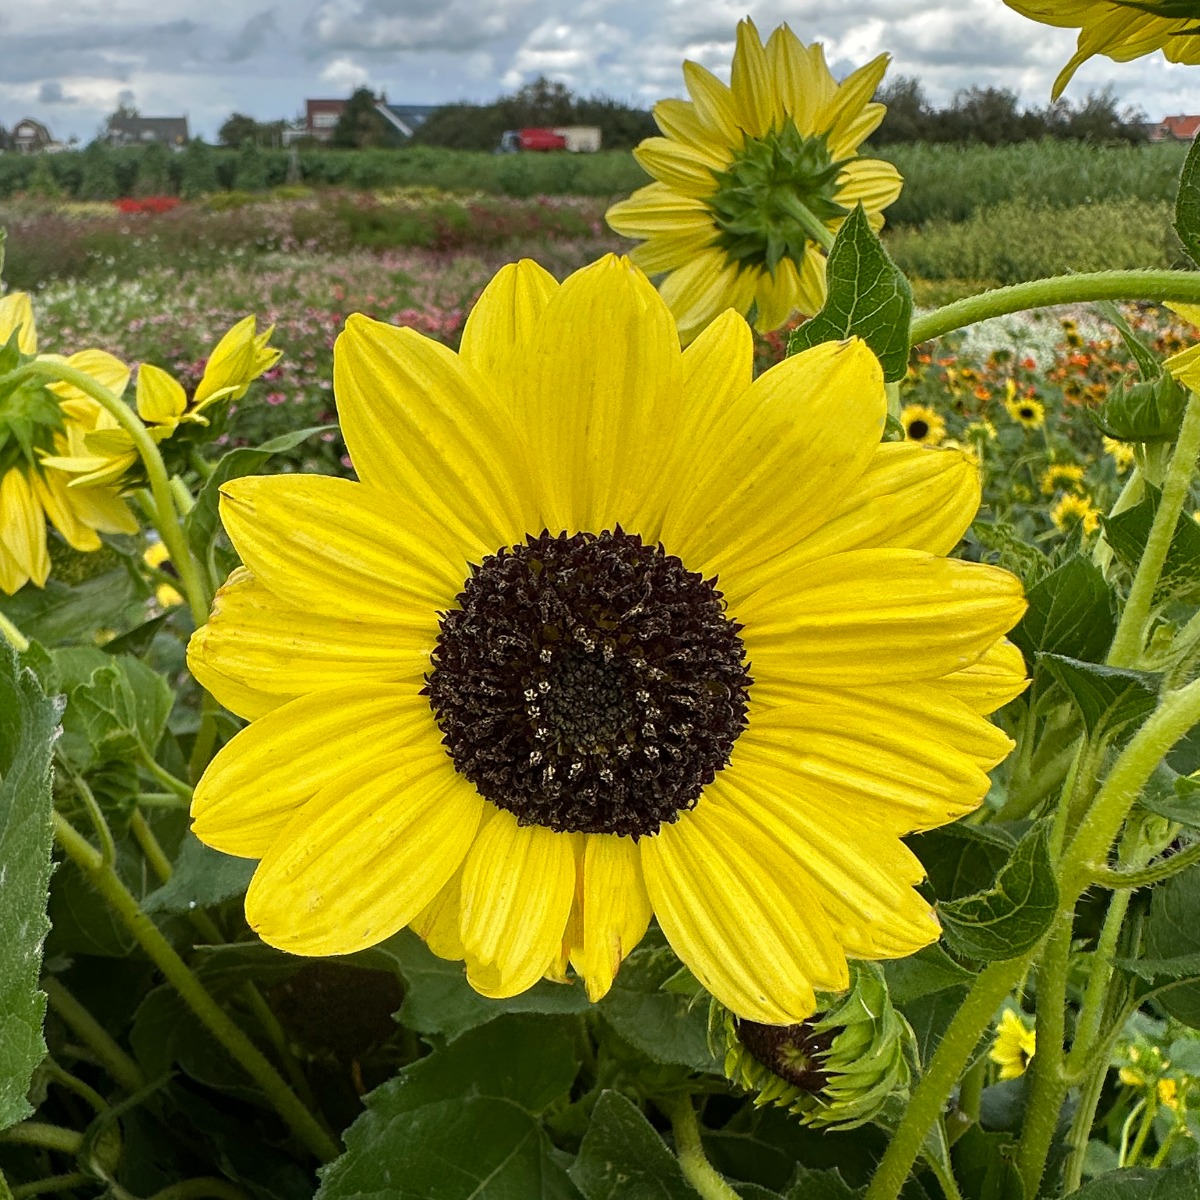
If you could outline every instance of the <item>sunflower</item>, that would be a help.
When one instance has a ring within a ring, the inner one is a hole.
[[[1040,479],[1040,488],[1043,495],[1049,496],[1058,491],[1082,492],[1085,473],[1085,469],[1082,465],[1062,463],[1052,463],[1043,472]]]
[[[1081,525],[1084,533],[1089,535],[1099,527],[1100,513],[1086,494],[1068,494],[1063,496],[1051,511],[1050,516],[1055,526],[1061,530],[1067,531]]]
[[[115,490],[107,487],[68,488],[69,476],[46,465],[43,456],[52,451],[62,452],[81,444],[86,428],[79,418],[79,407],[86,397],[71,385],[28,380],[14,387],[0,383],[0,590],[11,595],[31,580],[40,588],[51,572],[46,527],[47,518],[72,548],[79,551],[96,551],[102,546],[99,533],[134,533],[138,524]],[[15,292],[0,299],[0,354],[9,359],[1,374],[13,371],[23,362],[34,358],[51,359],[59,356],[39,355],[35,319],[28,294]],[[124,391],[130,370],[113,356],[91,348],[59,360],[87,374],[118,393]]]
[[[933,408],[918,404],[911,404],[904,407],[900,414],[900,420],[908,440],[935,446],[942,441],[946,432],[945,420]]]
[[[1041,402],[1030,396],[1019,396],[1015,387],[1010,386],[1007,391],[1004,406],[1010,417],[1025,428],[1030,430],[1040,428],[1045,422],[1045,409]]]
[[[161,442],[171,437],[182,424],[209,424],[204,410],[219,400],[235,401],[244,395],[250,383],[275,363],[282,351],[267,345],[274,327],[257,334],[255,316],[248,316],[231,328],[216,345],[190,403],[181,384],[167,372],[147,362],[139,366],[136,387],[136,410],[154,441]],[[81,453],[45,457],[45,464],[73,475],[72,487],[118,482],[139,459],[131,436],[108,411],[89,398],[84,398],[80,416],[90,422]]]
[[[174,571],[166,545],[160,541],[156,541],[147,547],[142,556],[144,564],[159,575],[159,581],[155,585],[155,598],[162,610],[184,604],[184,598],[176,587],[162,579],[163,576],[174,575]]]
[[[653,918],[702,984],[740,1018],[790,1024],[814,1012],[814,994],[847,988],[847,960],[903,957],[939,936],[931,908],[913,888],[925,872],[899,837],[951,821],[976,808],[1011,741],[983,717],[1024,688],[1020,653],[1002,637],[1025,609],[1019,581],[999,568],[945,558],[979,505],[978,473],[958,454],[880,440],[887,410],[880,366],[862,341],[823,344],[752,378],[752,333],[737,314],[724,314],[685,353],[663,299],[632,264],[610,255],[559,284],[531,261],[503,268],[470,314],[458,354],[418,333],[352,315],[335,348],[334,382],[343,432],[360,481],[290,474],[225,483],[221,519],[242,560],[188,650],[198,681],[251,724],[220,750],[195,790],[194,832],[229,854],[261,859],[246,897],[247,920],[269,944],[303,955],[357,951],[411,924],[440,956],[465,960],[469,982],[486,996],[510,997],[573,966],[595,1000]]]
[[[1132,444],[1104,436],[1102,442],[1104,451],[1112,458],[1118,474],[1122,474],[1136,462],[1136,452]]]
[[[695,62],[684,62],[683,74],[691,100],[666,99],[654,106],[655,119],[664,136],[645,139],[634,154],[655,181],[609,209],[606,220],[619,235],[646,239],[630,256],[649,273],[666,275],[660,285],[686,343],[727,307],[755,317],[755,328],[764,333],[781,327],[795,310],[809,316],[821,309],[826,293],[824,248],[855,204],[862,203],[875,229],[883,225],[882,210],[898,197],[903,183],[894,165],[858,157],[857,148],[882,121],[885,106],[870,102],[889,61],[883,54],[837,83],[827,67],[821,45],[805,46],[785,24],[775,30],[764,46],[752,20],[739,23],[730,87]]]
[[[1118,62],[1125,62],[1161,49],[1170,62],[1200,64],[1200,4],[1193,0],[1003,0],[1009,7],[1027,17],[1045,24],[1080,29],[1076,53],[1057,76],[1050,97],[1056,101],[1080,65],[1098,53]]]
[[[1024,1074],[1036,1051],[1036,1033],[1026,1025],[1022,1016],[1011,1009],[1006,1009],[998,1025],[996,1035],[988,1055],[989,1059],[1000,1067],[999,1075],[1002,1080],[1017,1078]]]

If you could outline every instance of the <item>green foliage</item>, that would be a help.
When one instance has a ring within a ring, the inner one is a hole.
[[[1200,525],[1185,511],[1179,516],[1155,594],[1156,602],[1172,598],[1195,603],[1200,596]],[[1105,518],[1103,522],[1107,539],[1117,557],[1131,573],[1135,568],[1144,548],[1161,500],[1161,492],[1147,484],[1145,495],[1139,503],[1112,517]]]
[[[907,279],[898,271],[870,226],[864,209],[860,203],[840,229],[828,259],[829,294],[822,311],[795,331],[789,342],[790,355],[822,342],[856,336],[863,339],[880,360],[886,381],[903,379],[908,369],[909,345],[908,330],[912,312],[912,291]]]
[[[507,1016],[466,1034],[442,1050],[412,1065],[371,1094],[366,1112],[345,1132],[346,1153],[323,1173],[318,1200],[342,1200],[374,1193],[396,1200],[504,1200],[509,1197],[533,1200],[568,1200],[577,1194],[540,1124],[547,1110],[564,1102],[580,1065],[573,1026],[562,1019]]]
[[[171,151],[161,142],[152,142],[142,149],[138,162],[136,178],[133,191],[135,196],[160,196],[174,193],[176,189],[173,178]]]
[[[941,904],[938,909],[947,942],[954,950],[968,958],[983,961],[996,961],[1015,957],[1036,945],[1050,925],[1058,904],[1058,889],[1047,843],[1047,828],[1035,825],[1017,845],[1010,860],[1001,868],[993,886],[986,891]]]
[[[1104,657],[1116,628],[1113,598],[1101,571],[1085,556],[1076,554],[1029,588],[1027,593],[1028,609],[1011,636],[1031,665],[1040,652],[1089,662],[1100,662]]]
[[[397,132],[376,108],[377,100],[371,89],[360,87],[353,92],[341,113],[333,131],[330,144],[343,149],[363,149],[390,146],[398,140]]]
[[[1195,141],[1190,147],[1181,172],[1175,201],[1174,228],[1181,242],[1194,263],[1200,264],[1200,141]]]
[[[53,839],[50,768],[59,708],[43,694],[31,672],[19,666],[15,655],[7,643],[0,639],[0,895],[4,899],[0,907],[0,1131],[33,1112],[25,1095],[35,1068],[47,1052],[42,1032],[46,996],[38,989],[43,943],[49,924],[46,916]]]
[[[570,1169],[570,1177],[587,1200],[623,1200],[635,1196],[665,1200],[694,1200],[695,1192],[684,1176],[677,1160],[638,1108],[629,1099],[614,1091],[602,1091],[597,1101],[577,1159]]]
[[[1111,733],[1134,721],[1141,723],[1157,705],[1159,679],[1150,673],[1115,668],[1052,654],[1041,654],[1038,660],[1063,687],[1076,705],[1089,735],[1094,738]]]
[[[889,253],[905,274],[928,279],[975,279],[1007,284],[1055,274],[1177,265],[1180,256],[1170,227],[1169,206],[1165,201],[1109,200],[1073,207],[1066,213],[1031,199],[1006,200],[989,207],[980,207],[964,219],[939,219],[927,222],[921,229],[895,229],[886,238]]]

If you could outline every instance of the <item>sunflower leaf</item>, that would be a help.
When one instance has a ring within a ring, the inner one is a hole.
[[[345,1133],[346,1153],[324,1170],[317,1200],[343,1200],[372,1195],[397,1200],[509,1200],[578,1200],[578,1194],[541,1125],[541,1116],[565,1099],[579,1070],[578,1027],[573,1018],[505,1016],[467,1033],[444,1048],[412,1064],[370,1094],[366,1110]]]
[[[1135,721],[1139,721],[1152,712],[1157,703],[1159,676],[1146,672],[1115,668],[1059,655],[1042,653],[1037,659],[1068,693],[1078,709],[1089,735],[1093,737],[1102,726],[1107,733]]]
[[[1186,511],[1179,516],[1155,594],[1154,601],[1157,605],[1170,599],[1193,603],[1200,599],[1200,526]],[[1145,548],[1161,497],[1159,490],[1147,484],[1145,495],[1140,503],[1112,517],[1101,517],[1106,539],[1116,556],[1131,573],[1135,570]]]
[[[575,1162],[568,1174],[587,1200],[617,1200],[631,1196],[652,1196],[657,1200],[695,1200],[696,1193],[684,1175],[678,1161],[640,1110],[628,1099],[616,1091],[606,1090],[601,1092]]]
[[[1051,653],[1090,662],[1101,660],[1107,651],[1115,630],[1116,620],[1112,595],[1101,571],[1090,559],[1077,554],[1035,583],[1027,592],[1028,610],[1010,637],[1032,665],[1038,652]]]
[[[1050,926],[1057,908],[1058,887],[1048,849],[1046,825],[1041,823],[1032,826],[1016,847],[1011,858],[1001,869],[991,889],[937,906],[946,939],[952,950],[966,957],[982,961],[997,961],[1012,958],[1032,948]]]
[[[1193,262],[1200,265],[1200,138],[1192,143],[1182,168],[1176,197],[1174,226],[1181,242]]]
[[[0,1130],[30,1115],[26,1094],[34,1070],[47,1052],[42,1032],[46,998],[38,988],[44,942],[49,926],[47,914],[53,836],[50,765],[58,720],[58,705],[43,694],[32,672],[21,668],[10,646],[0,638],[0,865],[0,1020]]]
[[[1184,870],[1153,889],[1149,913],[1145,927],[1145,956],[1136,969],[1127,967],[1145,978],[1146,971],[1153,970],[1154,976],[1181,979],[1200,973],[1200,888],[1200,867],[1194,866]],[[1192,1028],[1200,1028],[1200,980],[1180,984],[1162,992],[1157,1001],[1170,1016]]]
[[[891,382],[905,378],[909,354],[908,334],[913,308],[912,289],[907,279],[893,262],[871,227],[861,202],[838,230],[827,264],[828,297],[822,310],[791,334],[788,351],[791,355],[825,342],[856,336],[862,338],[881,361],[885,380]]]
[[[1073,1195],[1073,1200],[1193,1200],[1200,1190],[1200,1157],[1195,1155],[1174,1167],[1154,1170],[1138,1167],[1110,1171],[1092,1180]]]

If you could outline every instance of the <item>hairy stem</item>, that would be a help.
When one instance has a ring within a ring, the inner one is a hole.
[[[112,869],[103,863],[100,855],[61,814],[55,813],[55,835],[60,845],[86,876],[189,1007],[262,1090],[299,1139],[322,1161],[329,1161],[340,1153],[337,1145],[289,1087],[270,1062],[216,1002],[145,913]]]
[[[68,990],[55,976],[47,976],[41,985],[48,998],[49,1006],[63,1021],[95,1054],[97,1059],[120,1086],[131,1093],[139,1090],[146,1085],[146,1080],[138,1064],[123,1051],[119,1045],[95,1018]]]
[[[1110,271],[1051,277],[991,290],[952,303],[915,319],[911,326],[910,343],[916,345],[984,320],[1030,309],[1101,300],[1143,300],[1156,302],[1169,300],[1200,303],[1200,275],[1194,272],[1156,269]]]
[[[708,1161],[703,1148],[699,1125],[690,1095],[657,1098],[656,1103],[671,1122],[679,1164],[687,1180],[704,1200],[737,1200],[737,1194]]]

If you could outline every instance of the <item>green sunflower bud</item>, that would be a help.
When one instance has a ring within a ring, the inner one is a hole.
[[[741,1020],[714,1000],[710,1006],[709,1037],[713,1053],[723,1060],[727,1078],[754,1094],[755,1106],[772,1104],[789,1109],[808,1125],[843,1130],[855,1128],[880,1115],[890,1099],[906,1094],[911,1079],[915,1037],[906,1020],[893,1008],[881,969],[872,963],[851,963],[851,987],[845,995],[821,997],[829,1002],[823,1015],[793,1026],[772,1026]]]
[[[1125,442],[1152,442],[1173,440],[1178,433],[1187,399],[1187,391],[1169,374],[1164,373],[1157,379],[1140,381],[1131,385],[1118,388],[1097,411],[1092,409],[1094,422],[1106,436]]]

